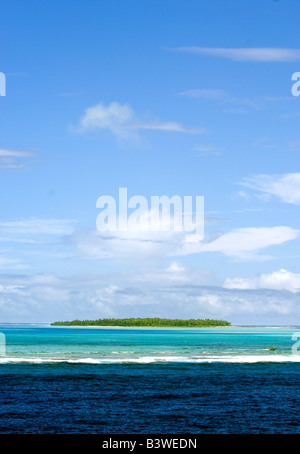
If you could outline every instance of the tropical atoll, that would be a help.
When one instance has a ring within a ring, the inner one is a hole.
[[[103,318],[105,319],[91,320],[86,320],[60,321],[51,323],[52,326],[117,326],[136,327],[140,326],[147,327],[206,327],[227,326],[231,326],[231,323],[226,321],[221,320],[209,319],[176,319],[154,318],[124,318],[120,319],[112,318]]]

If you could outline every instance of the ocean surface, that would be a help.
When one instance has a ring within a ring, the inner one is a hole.
[[[0,324],[0,433],[9,434],[188,434],[295,434],[300,432],[300,345],[300,327],[260,327],[182,328],[56,327],[38,324]],[[266,347],[277,347],[273,352]]]

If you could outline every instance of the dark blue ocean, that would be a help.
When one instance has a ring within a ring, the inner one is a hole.
[[[0,390],[0,434],[262,434],[296,434],[300,432],[300,359],[297,348],[297,340],[300,335],[300,328],[295,327],[259,328],[164,329],[94,328],[67,328],[36,325],[1,325]],[[273,351],[267,350],[268,346],[277,348]]]

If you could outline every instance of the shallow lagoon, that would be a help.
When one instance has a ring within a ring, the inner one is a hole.
[[[2,325],[1,329],[6,341],[6,354],[0,357],[0,433],[76,433],[126,434],[138,433],[151,434],[280,433],[299,433],[300,367],[297,351],[291,352],[297,340],[293,339],[300,329],[296,327],[247,327],[198,329],[80,328],[51,327],[44,325]],[[278,349],[273,352],[265,350],[268,345],[275,345]]]

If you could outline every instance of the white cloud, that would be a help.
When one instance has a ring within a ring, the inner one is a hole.
[[[28,165],[29,160],[35,156],[35,153],[26,150],[22,150],[10,148],[0,147],[0,170],[4,171],[21,171],[26,169]]]
[[[53,275],[0,275],[0,316],[2,321],[13,322],[49,322],[57,320],[92,319],[107,317],[145,317],[198,318],[215,318],[228,320],[233,323],[248,324],[294,323],[295,318],[300,316],[299,298],[296,293],[278,290],[226,288],[211,283],[211,274],[202,270],[186,268],[179,263],[172,263],[162,270],[158,267],[146,270],[142,269],[125,273],[85,275],[73,275],[63,278]]]
[[[99,258],[126,258],[135,260],[139,258],[142,259],[146,257],[159,257],[173,255],[178,255],[178,249],[183,243],[186,236],[184,232],[147,232],[143,231],[113,232],[100,232],[96,230],[80,230],[69,236],[67,240],[75,245],[83,255]]]
[[[32,156],[32,153],[27,151],[14,149],[4,148],[0,148],[0,156],[1,158],[6,157],[27,157]]]
[[[284,62],[300,60],[300,49],[288,48],[209,48],[192,46],[190,47],[179,47],[172,50],[179,51],[177,52],[192,53],[207,56],[223,58],[236,61],[271,62]]]
[[[291,292],[296,293],[300,291],[300,274],[290,272],[284,269],[281,269],[272,273],[264,273],[257,276],[251,277],[243,277],[227,278],[223,284],[224,288],[233,289],[265,289],[282,290],[286,290]]]
[[[186,127],[179,123],[172,121],[150,120],[146,121],[137,117],[130,105],[126,104],[122,105],[116,102],[114,102],[106,106],[100,103],[91,107],[87,108],[84,114],[80,119],[78,128],[74,130],[82,133],[93,130],[107,130],[119,137],[124,138],[132,137],[130,133],[140,130],[148,130],[165,131],[194,134],[204,133],[204,128],[195,127],[197,128]]]
[[[249,260],[266,259],[270,256],[259,256],[260,250],[273,246],[279,245],[297,238],[299,231],[286,226],[275,226],[277,227],[245,228],[237,229],[223,234],[213,240],[200,241],[196,234],[192,235],[184,231],[180,232],[170,231],[166,232],[158,231],[129,230],[125,232],[100,232],[96,230],[81,230],[73,233],[66,240],[76,246],[83,255],[99,258],[129,258],[135,260],[139,258],[152,257],[156,258],[163,257],[178,257],[197,253],[212,252],[221,253],[233,257]]]
[[[267,196],[275,196],[284,202],[294,204],[300,204],[300,173],[287,173],[289,174],[277,175],[269,175],[263,174],[244,179],[240,184],[251,189],[258,191]]]
[[[257,324],[261,323],[270,324],[276,320],[277,324],[293,323],[295,314],[300,312],[297,298],[292,294],[288,295],[278,291],[251,290],[237,289],[224,289],[218,288],[203,288],[196,300],[200,309],[216,318],[222,317],[230,321],[245,324]]]
[[[268,228],[261,227],[257,228],[246,228],[236,229],[222,235],[213,241],[199,245],[198,250],[200,252],[220,252],[226,255],[247,259],[248,258],[253,259],[253,253],[256,253],[262,249],[281,244],[294,239],[298,236],[298,231],[286,226],[277,226]],[[259,258],[256,254],[255,258]]]
[[[84,132],[88,130],[97,128],[102,129],[109,129],[113,130],[115,129],[122,128],[124,124],[128,124],[135,116],[135,115],[132,109],[129,105],[121,105],[115,102],[108,105],[107,107],[102,104],[98,104],[94,106],[87,108],[84,115],[80,118],[80,126],[79,131]]]

